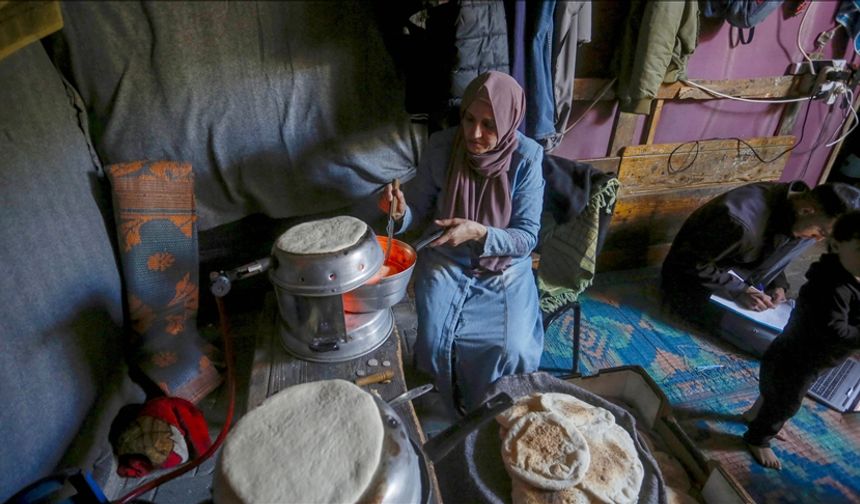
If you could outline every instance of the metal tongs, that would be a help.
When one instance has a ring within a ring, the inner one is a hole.
[[[394,192],[400,188],[400,180],[396,178],[393,181],[392,199],[389,205],[388,215],[388,219],[386,227],[387,237],[387,243],[384,256],[383,265],[385,265],[388,261],[392,247],[394,227],[394,211],[397,206],[397,198]]]

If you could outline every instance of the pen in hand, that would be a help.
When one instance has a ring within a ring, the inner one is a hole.
[[[745,284],[755,292],[759,294],[764,294],[764,286],[759,283],[757,287],[747,283],[746,279],[742,278],[742,277],[732,270],[729,270],[728,273],[735,278],[739,280]]]

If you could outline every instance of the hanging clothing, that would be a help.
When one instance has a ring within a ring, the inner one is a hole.
[[[547,138],[555,134],[555,101],[553,87],[552,62],[553,32],[553,20],[556,4],[556,0],[543,0],[543,1],[527,3],[526,32],[527,41],[526,82],[527,98],[525,134],[541,143]]]
[[[459,4],[459,10],[454,20],[456,59],[451,71],[451,105],[458,105],[468,84],[476,77],[488,71],[510,72],[507,41],[507,28],[503,4],[494,0],[462,0],[451,4]]]
[[[63,28],[63,20],[59,1],[53,0],[42,2],[0,2],[0,60],[6,57],[21,48]]]
[[[526,76],[526,39],[525,35],[526,29],[526,2],[519,0],[505,0],[504,2],[508,31],[508,37],[509,57],[511,72],[511,76],[519,83],[522,88],[527,89]],[[521,132],[525,134],[525,122],[522,122],[517,129]]]
[[[590,0],[560,0],[555,7],[551,62],[553,86],[555,118],[555,133],[544,140],[544,146],[548,152],[558,145],[563,138],[570,117],[573,104],[574,82],[576,64],[577,50],[580,44],[591,42],[591,28],[592,6]]]
[[[538,367],[543,347],[543,330],[530,254],[537,242],[544,187],[541,169],[543,150],[536,142],[517,132],[518,145],[513,153],[507,175],[510,185],[512,204],[510,222],[507,228],[488,227],[488,233],[482,249],[473,242],[456,247],[426,247],[420,252],[414,273],[418,330],[415,354],[418,368],[435,376],[435,385],[449,401],[453,398],[455,378],[466,409],[475,408],[490,384],[503,375],[532,372]],[[442,193],[447,183],[448,168],[457,128],[451,128],[432,135],[415,177],[403,188],[409,204],[400,229],[425,228],[432,219],[444,217]],[[475,275],[471,273],[478,258],[489,256],[510,256],[510,265],[499,274]]]
[[[860,0],[843,0],[839,7],[835,18],[836,22],[845,27],[852,44],[855,53],[860,54]]]
[[[614,59],[614,65],[618,79],[617,92],[621,111],[649,115],[652,103],[662,83],[671,83],[686,78],[686,66],[689,56],[694,52],[697,42],[699,27],[699,8],[697,0],[671,1],[654,1],[634,0],[629,7],[625,30]]]

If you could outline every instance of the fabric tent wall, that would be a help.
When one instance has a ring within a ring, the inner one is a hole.
[[[77,88],[87,104],[95,146],[105,164],[148,159],[166,159],[193,163],[200,225],[201,231],[257,212],[279,218],[337,209],[367,197],[394,177],[411,178],[423,140],[404,112],[403,89],[376,25],[371,2],[260,2],[63,2],[64,28],[52,44],[55,61]]]
[[[691,80],[712,80],[739,79],[785,75],[789,64],[804,60],[797,46],[797,38],[803,14],[788,18],[786,6],[774,12],[757,27],[751,44],[732,47],[732,36],[729,24],[704,18],[701,26],[698,45],[688,64],[688,75]],[[781,105],[764,105],[713,99],[706,102],[665,102],[654,143],[666,143],[715,138],[765,136],[774,134],[782,109]],[[831,149],[824,146],[828,139],[837,139],[843,111],[835,105],[829,115],[830,107],[819,100],[811,104],[805,136],[799,145],[791,154],[782,176],[782,180],[801,178],[811,185],[816,184],[825,166]],[[611,77],[609,64],[617,32],[623,28],[625,10],[622,2],[595,2],[592,42],[581,47],[576,77]],[[610,141],[615,111],[615,102],[601,102],[565,138],[553,154],[574,159],[598,158],[606,155]],[[812,51],[817,35],[835,25],[834,16],[840,2],[809,2],[809,12],[801,34],[801,44],[808,53]],[[852,63],[860,60],[847,44],[844,30],[840,29],[824,52],[824,58],[843,58]],[[802,105],[792,134],[800,136],[806,105]],[[577,118],[588,104],[577,102],[572,117]]]

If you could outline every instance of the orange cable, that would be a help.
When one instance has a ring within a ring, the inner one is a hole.
[[[218,436],[211,446],[201,455],[193,460],[153,480],[139,486],[112,504],[125,504],[145,493],[197,467],[215,453],[222,443],[228,432],[233,419],[235,402],[235,381],[233,361],[233,343],[230,335],[229,322],[222,298],[215,297],[219,315],[219,321],[224,342],[227,373],[228,401],[228,407],[225,422]]]

